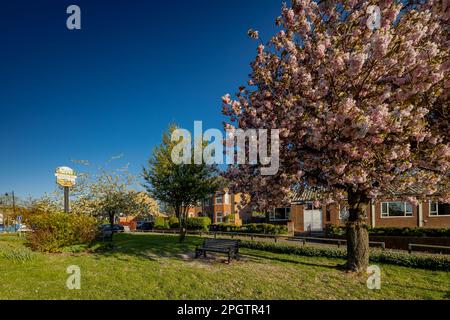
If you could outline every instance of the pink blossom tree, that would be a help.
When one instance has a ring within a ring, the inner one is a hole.
[[[223,113],[230,118],[225,127],[281,129],[280,169],[277,175],[262,176],[258,165],[242,165],[238,168],[230,167],[226,174],[231,181],[233,189],[250,194],[253,202],[267,210],[289,199],[292,186],[303,183],[324,187],[327,191],[321,202],[327,204],[348,200],[350,214],[347,226],[348,269],[357,272],[366,271],[369,255],[366,210],[371,200],[386,195],[386,190],[394,188],[400,193],[413,185],[420,186],[419,194],[406,200],[414,203],[425,197],[437,197],[439,201],[450,202],[449,185],[450,153],[449,103],[450,81],[449,1],[365,1],[359,0],[331,1],[292,0],[292,4],[283,6],[281,15],[276,21],[281,30],[266,43],[258,46],[248,86],[240,88],[235,97],[223,96]],[[379,28],[370,28],[369,5],[377,5],[380,10]],[[259,40],[259,33],[250,29],[249,36]]]

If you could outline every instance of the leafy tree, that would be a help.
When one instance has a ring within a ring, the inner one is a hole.
[[[174,210],[176,215],[179,220],[180,230],[180,242],[183,241],[186,235],[186,223],[189,207],[195,206],[197,203],[216,191],[218,187],[218,171],[216,166],[203,164],[175,164],[171,159],[172,150],[176,143],[171,141],[171,134],[177,128],[173,124],[167,132],[163,133],[162,144],[154,148],[153,153],[148,162],[148,168],[143,168],[143,175],[145,182],[145,186],[150,195],[158,200],[171,206]]]
[[[365,271],[368,264],[369,252],[366,211],[370,200],[388,195],[388,189],[407,194],[411,185],[416,187],[415,197],[405,198],[414,204],[428,196],[434,196],[441,201],[450,201],[450,193],[448,172],[450,167],[449,88],[450,51],[448,22],[450,11],[446,1],[365,1],[361,0],[331,1],[293,0],[290,5],[284,5],[281,16],[276,20],[280,30],[266,45],[259,44],[248,87],[241,87],[234,100],[228,94],[223,97],[225,115],[231,117],[227,127],[281,129],[280,170],[276,176],[260,176],[260,166],[250,165],[230,168],[227,175],[233,183],[234,189],[251,194],[260,206],[270,208],[287,199],[293,186],[305,184],[323,187],[328,191],[321,204],[329,204],[347,198],[350,207],[347,228],[348,269],[356,272]],[[379,5],[381,15],[380,26],[371,29],[368,11],[370,5]],[[259,39],[258,31],[249,30],[249,36]]]
[[[83,190],[73,202],[72,211],[76,213],[87,214],[99,217],[100,218],[107,217],[110,223],[112,228],[116,217],[121,213],[133,212],[137,212],[141,204],[136,201],[136,192],[129,189],[134,185],[135,177],[129,173],[126,169],[121,168],[116,170],[108,171],[102,168],[101,172],[90,179],[85,180]]]

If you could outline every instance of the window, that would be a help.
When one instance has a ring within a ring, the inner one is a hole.
[[[223,194],[217,194],[215,198],[216,199],[215,202],[217,204],[223,204]]]
[[[230,195],[227,193],[225,193],[225,201],[224,199],[225,204],[230,204]]]
[[[430,200],[429,205],[429,215],[432,216],[450,216],[450,204],[441,203],[435,202],[431,202]]]
[[[207,206],[211,206],[212,204],[212,198],[206,198],[204,201],[204,205]]]
[[[348,207],[344,205],[340,205],[339,208],[339,219],[342,220],[347,220],[349,217],[349,212]]]
[[[304,210],[319,210],[321,206],[317,207],[314,205],[314,202],[309,201],[304,203]]]
[[[331,213],[328,208],[326,211],[326,221],[329,222],[331,221]]]
[[[384,217],[399,217],[412,216],[413,210],[412,206],[410,203],[404,202],[382,202],[381,207],[381,216]]]
[[[290,207],[286,207],[284,208],[276,208],[270,213],[270,217],[269,217],[271,221],[284,220],[290,220]]]
[[[222,212],[217,212],[216,215],[216,223],[222,223],[223,221],[223,216]]]

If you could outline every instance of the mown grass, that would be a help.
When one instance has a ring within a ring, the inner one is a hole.
[[[189,237],[185,243],[179,244],[176,236],[164,235],[132,235],[122,234],[114,236],[114,249],[92,252],[52,254],[32,253],[30,259],[20,261],[0,255],[1,280],[0,285],[0,299],[450,299],[450,273],[379,264],[382,274],[381,290],[368,290],[366,284],[366,275],[356,276],[344,272],[336,267],[345,261],[339,259],[298,256],[246,249],[242,249],[242,261],[234,261],[229,265],[224,263],[225,257],[217,257],[206,259],[193,259],[194,244],[202,242],[198,237]],[[69,265],[78,265],[81,270],[81,290],[69,290],[66,286],[67,275],[66,270]],[[23,239],[0,237],[0,245],[17,251],[26,250]]]

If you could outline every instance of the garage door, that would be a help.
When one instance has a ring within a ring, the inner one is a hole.
[[[322,219],[322,210],[320,209],[314,209],[312,210],[304,210],[304,230],[307,231],[321,231],[323,230]]]

